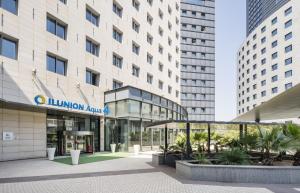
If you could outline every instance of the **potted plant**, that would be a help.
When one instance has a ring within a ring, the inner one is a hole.
[[[118,136],[117,138],[117,133],[116,129],[117,131],[117,126],[113,126],[115,127],[111,130],[111,137],[112,141],[110,145],[111,151],[111,153],[115,153],[116,149],[116,145],[117,147],[116,143]]]
[[[78,165],[79,161],[80,154],[80,150],[77,149],[78,142],[79,141],[75,140],[75,149],[70,150],[72,161],[72,165]]]
[[[133,145],[134,153],[134,155],[138,155],[140,150],[140,145]]]
[[[50,147],[46,149],[48,150],[47,151],[48,159],[52,161],[53,160],[54,160],[55,153],[56,149],[55,147]]]

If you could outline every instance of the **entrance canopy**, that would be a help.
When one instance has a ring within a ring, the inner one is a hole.
[[[255,121],[257,122],[267,120],[275,120],[293,118],[298,118],[300,115],[300,84],[299,84],[294,87],[280,94],[256,107],[250,111],[234,119],[233,121]]]

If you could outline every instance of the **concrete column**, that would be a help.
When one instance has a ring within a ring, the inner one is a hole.
[[[100,123],[99,128],[100,126],[99,130],[100,128],[100,151],[104,151],[105,143],[105,130],[104,132],[105,128],[105,120],[103,116],[101,116],[100,119]]]

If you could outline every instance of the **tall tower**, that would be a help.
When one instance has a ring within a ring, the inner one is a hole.
[[[181,75],[181,101],[183,106],[187,109],[189,116],[189,120],[202,120],[211,121],[215,119],[215,0],[208,1],[200,0],[182,0],[181,3]]]
[[[247,36],[260,24],[267,18],[271,15],[290,0],[247,0]]]

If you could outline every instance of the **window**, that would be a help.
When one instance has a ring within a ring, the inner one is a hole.
[[[293,62],[292,58],[287,58],[289,59],[285,59],[285,65],[293,64],[291,63]]]
[[[276,47],[278,45],[278,41],[277,40],[273,42],[272,43],[272,48]]]
[[[290,28],[288,27],[292,26],[292,19],[288,21],[285,23],[285,28]]]
[[[140,4],[137,0],[132,0],[132,5],[138,12]]]
[[[179,91],[176,90],[176,98],[180,97],[179,96]]]
[[[163,11],[162,13],[161,9],[159,9],[159,14],[158,12],[160,19],[163,19]]]
[[[163,54],[163,48],[159,43],[159,47],[158,50],[160,54]]]
[[[274,64],[273,66],[272,64],[272,71],[274,71],[278,69],[278,64]]]
[[[152,75],[148,73],[147,74],[147,83],[152,84],[153,82],[153,75]]]
[[[292,45],[288,45],[290,46],[285,47],[285,53],[291,52],[292,50]]]
[[[292,7],[289,7],[289,8],[285,10],[285,16],[287,16],[292,13]]]
[[[58,0],[61,2],[65,4],[67,4],[67,0]]]
[[[163,30],[159,25],[159,29],[158,29],[159,31],[159,35],[162,36],[163,36]]]
[[[272,25],[276,24],[278,19],[277,18],[276,16],[273,20],[272,18],[271,24],[272,22]]]
[[[278,31],[277,29],[276,29],[272,31],[272,36],[273,36],[277,35]]]
[[[139,77],[140,69],[140,68],[134,65],[132,65],[132,75],[138,77]]]
[[[161,89],[162,91],[163,87],[163,83],[160,79],[158,83],[160,83],[158,85],[159,89]]]
[[[285,74],[285,78],[291,77],[292,75],[292,70],[288,70],[290,71],[286,71]]]
[[[86,70],[86,83],[89,84],[96,86],[99,86],[99,73],[92,72],[91,70]]]
[[[0,6],[4,9],[14,14],[17,14],[18,10],[18,1],[16,0],[1,0],[0,2]]]
[[[13,59],[17,60],[18,46],[17,40],[15,40],[9,39],[0,34],[0,54],[5,57]]]
[[[48,15],[47,18],[47,31],[63,39],[66,39],[66,31],[67,25],[57,21],[57,20],[54,19],[49,17]]]
[[[141,24],[138,24],[133,18],[132,23],[132,29],[138,33],[139,33],[140,25]]]
[[[163,64],[161,63],[159,63],[159,70],[162,71],[163,71]]]
[[[153,3],[153,0],[147,0],[148,3],[151,7]]]
[[[114,53],[113,54],[113,65],[119,68],[122,68],[123,60],[124,59],[120,56]]]
[[[261,64],[263,65],[266,64],[266,59],[265,58],[261,60]]]
[[[286,41],[292,38],[292,32],[289,33],[285,35],[285,39]]]
[[[285,89],[287,90],[293,87],[292,83],[289,83],[285,84]]]
[[[265,86],[266,84],[266,80],[262,80],[264,81],[261,81],[261,86]]]
[[[172,87],[170,86],[168,86],[168,93],[171,94],[172,92]]]
[[[272,82],[274,82],[278,81],[278,76],[276,75],[272,77]]]
[[[266,31],[266,27],[265,26],[261,28],[261,33],[262,33]]]
[[[278,53],[276,52],[272,54],[272,59],[276,59],[278,57]]]
[[[262,91],[261,93],[261,97],[265,97],[266,95],[266,91]]]
[[[261,40],[261,42],[262,44],[266,42],[266,37],[263,37]]]
[[[99,26],[99,21],[100,15],[94,11],[93,11],[89,8],[87,6],[86,11],[86,19],[90,22],[96,26]]]
[[[153,42],[153,37],[148,33],[147,34],[147,41],[151,46]]]
[[[278,87],[274,87],[273,89],[272,87],[272,94],[274,94],[278,93]]]
[[[122,43],[123,33],[119,30],[117,28],[113,27],[113,38],[117,41],[121,43]]]
[[[99,49],[100,45],[97,43],[96,43],[93,41],[87,38],[86,41],[86,51],[96,56],[99,56]]]
[[[66,60],[57,58],[57,57],[49,55],[48,53],[47,56],[47,70],[58,74],[66,76],[66,66],[67,68],[66,62],[67,64]]]
[[[132,52],[136,54],[137,55],[139,55],[140,50],[140,46],[134,42],[132,42]]]
[[[267,53],[266,52],[266,48],[262,48],[264,49],[261,49],[261,54]]]
[[[170,70],[168,70],[168,77],[171,78],[172,76],[172,71]]]
[[[120,5],[115,2],[113,4],[113,12],[120,17],[122,17],[122,13],[123,9]]]
[[[113,89],[117,89],[123,87],[123,83],[119,81],[115,80],[113,80]]]
[[[147,21],[151,26],[153,22],[153,17],[148,13],[147,14]]]
[[[148,53],[147,54],[147,62],[150,64],[154,63],[153,62],[153,56]]]

